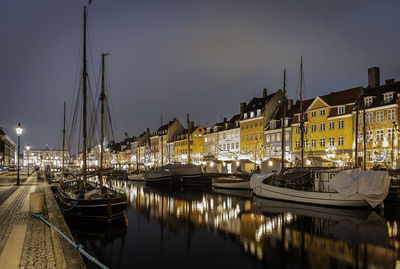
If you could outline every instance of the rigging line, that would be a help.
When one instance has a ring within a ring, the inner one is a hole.
[[[109,68],[105,67],[106,85],[107,85],[106,89],[105,89],[107,93],[106,97],[106,105],[109,116],[109,120],[111,131],[110,129],[112,136],[113,140],[115,140],[115,129],[113,126],[113,120],[111,119],[115,119],[115,116],[113,107],[112,103],[111,86],[108,69]],[[114,124],[116,124],[115,121]]]
[[[68,143],[70,148],[69,149],[71,152],[74,146],[74,138],[76,134],[77,118],[80,111],[80,99],[81,94],[80,87],[78,89],[78,92],[76,96],[76,100],[71,104],[75,104],[75,106],[73,110],[73,115],[71,119],[71,127],[69,131]],[[81,86],[82,77],[80,80],[81,83],[80,84]]]

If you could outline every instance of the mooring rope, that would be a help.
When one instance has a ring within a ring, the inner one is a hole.
[[[29,212],[31,215],[42,220],[44,222],[49,226],[51,227],[56,231],[63,237],[76,249],[83,255],[91,261],[98,265],[100,267],[104,269],[111,269],[105,265],[92,256],[84,250],[82,245],[74,243],[73,241],[64,234],[56,227],[54,225],[47,221],[46,216],[43,214],[37,214],[30,212]]]

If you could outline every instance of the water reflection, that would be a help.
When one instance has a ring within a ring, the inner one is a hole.
[[[227,257],[223,264],[230,267],[242,267],[246,265],[254,267],[290,268],[294,267],[307,268],[396,268],[399,258],[399,239],[397,235],[398,209],[396,204],[385,209],[384,215],[370,210],[357,210],[330,208],[267,200],[253,196],[247,191],[212,189],[166,189],[146,186],[137,182],[112,180],[107,182],[108,186],[121,189],[128,195],[130,204],[127,210],[129,224],[127,228],[128,232],[110,235],[111,241],[121,241],[113,255],[105,249],[96,252],[105,263],[115,268],[129,268],[140,264],[152,267],[162,261],[164,266],[169,264],[182,268],[192,264],[199,253],[207,253],[199,263],[209,264],[219,258]],[[94,250],[102,247],[99,239],[95,237],[89,239],[80,233],[74,233],[75,237]],[[151,253],[155,260],[147,260],[137,257],[133,261],[128,253],[140,247]],[[215,253],[207,250],[227,239],[229,243],[226,250],[222,249]],[[239,247],[242,255],[232,255],[227,249]],[[151,246],[143,246],[139,241],[154,240]],[[136,238],[129,238],[129,231],[137,230],[145,233],[135,232]],[[170,250],[185,245],[185,253]],[[197,233],[207,239],[206,243],[193,235]],[[160,251],[154,251],[155,245]],[[147,220],[144,225],[142,219]],[[125,245],[124,240],[130,243]]]

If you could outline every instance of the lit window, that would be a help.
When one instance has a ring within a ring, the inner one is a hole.
[[[259,108],[257,111],[257,116],[260,116],[261,114],[261,110]]]
[[[372,104],[373,98],[374,97],[365,97],[364,99],[364,103],[366,107],[368,107]]]
[[[254,112],[251,112],[250,115],[251,118],[254,117]]]
[[[311,139],[311,147],[314,148],[316,147],[316,139]]]
[[[387,120],[395,120],[395,109],[390,109],[388,110],[387,111]]]
[[[244,119],[247,119],[247,113],[244,114]]]
[[[393,93],[391,92],[389,93],[385,93],[384,96],[384,103],[388,103],[392,101],[393,99]]]
[[[383,141],[384,139],[384,130],[382,129],[378,129],[380,130],[376,130],[376,140],[379,141]]]
[[[282,134],[278,133],[276,139],[278,141],[282,140],[281,139],[281,135]]]
[[[384,111],[380,110],[382,111],[377,111],[376,114],[376,122],[383,122],[384,120]]]
[[[366,116],[366,123],[368,124],[373,122],[373,113],[367,113]]]
[[[275,121],[271,121],[270,124],[271,125],[271,129],[275,129],[276,127],[276,122]]]
[[[339,106],[338,109],[338,114],[340,115],[341,114],[345,114],[345,106]]]

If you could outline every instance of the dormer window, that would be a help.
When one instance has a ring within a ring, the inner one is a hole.
[[[260,116],[261,114],[261,109],[258,109],[257,112],[257,116]]]
[[[388,92],[390,93],[384,93],[384,103],[388,103],[392,101],[393,99],[393,92]]]
[[[255,117],[254,116],[254,112],[251,112],[250,115],[251,118]]]
[[[247,119],[247,113],[244,114],[244,119]]]
[[[373,100],[373,97],[365,97],[364,99],[364,103],[366,107],[368,107],[372,104]]]
[[[338,114],[340,114],[338,115],[345,114],[345,106],[339,106],[338,109]]]
[[[271,125],[271,129],[275,129],[276,127],[276,122],[275,121],[271,121],[270,124]]]

